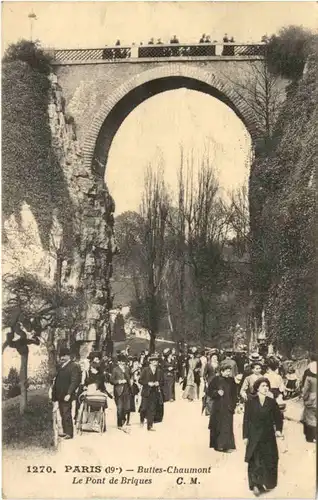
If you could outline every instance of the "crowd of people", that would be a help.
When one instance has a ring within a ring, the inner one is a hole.
[[[113,48],[106,47],[103,52],[103,58],[106,59],[134,57],[170,57],[187,56],[191,57],[198,56],[207,56],[216,55],[216,45],[223,45],[222,49],[219,55],[228,56],[235,55],[235,41],[233,36],[224,35],[222,42],[215,40],[211,41],[211,36],[203,33],[197,44],[182,44],[177,36],[173,35],[168,42],[164,42],[161,38],[157,38],[151,37],[147,43],[140,42],[139,44],[132,42],[131,47],[121,46],[121,42],[118,38]]]
[[[199,40],[198,44],[207,43],[212,43],[211,40],[211,36],[204,33]],[[147,43],[146,45],[155,45],[155,44],[159,45],[165,44],[163,43],[161,38],[158,38],[156,41],[154,37],[151,37]],[[235,43],[234,37],[232,35],[230,38],[226,32],[223,38],[223,43]],[[166,44],[180,44],[179,38],[175,35],[173,35],[168,43],[165,43]],[[115,46],[121,46],[121,42],[118,38],[115,43]],[[140,46],[144,45],[144,43],[140,41]],[[214,40],[213,43],[220,43],[216,40]],[[135,46],[135,43],[131,44]]]
[[[229,453],[236,449],[233,427],[233,414],[243,412],[243,439],[246,445],[245,460],[248,464],[249,486],[256,496],[275,487],[277,483],[278,450],[276,439],[282,436],[286,399],[297,396],[302,397],[304,406],[302,422],[306,441],[316,443],[316,418],[317,360],[313,354],[302,379],[298,378],[292,364],[283,362],[279,355],[262,355],[257,352],[249,354],[244,347],[237,353],[232,350],[202,349],[185,345],[182,349],[167,348],[160,354],[143,351],[138,355],[131,355],[128,348],[112,357],[93,351],[86,360],[72,361],[69,349],[60,349],[60,365],[52,389],[52,399],[60,409],[63,431],[62,437],[69,439],[74,436],[74,426],[81,411],[81,406],[88,394],[102,393],[106,398],[114,398],[117,410],[117,428],[124,432],[129,432],[131,414],[138,411],[140,425],[147,423],[146,429],[153,432],[155,423],[162,422],[164,417],[164,403],[173,403],[176,399],[176,384],[181,384],[182,398],[187,401],[202,400],[202,410],[209,418],[209,446],[218,452]],[[98,413],[92,412],[90,416],[94,419]],[[113,385],[113,394],[109,391]]]

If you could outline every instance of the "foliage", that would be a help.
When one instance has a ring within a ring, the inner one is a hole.
[[[28,378],[29,387],[31,385],[38,386],[43,384],[47,385],[50,381],[51,383],[51,378],[49,373],[47,360],[42,360],[34,376]]]
[[[213,168],[207,156],[203,159],[198,173],[194,175],[193,157],[183,158],[181,154],[181,163],[179,167],[179,190],[176,202],[163,190],[155,202],[156,184],[151,183],[151,193],[140,214],[127,212],[118,217],[115,222],[116,235],[122,253],[114,260],[116,279],[125,282],[122,273],[133,283],[134,294],[131,298],[131,314],[149,331],[164,333],[166,338],[206,344],[220,344],[231,327],[239,321],[245,324],[247,307],[249,300],[248,291],[250,287],[248,265],[246,258],[249,234],[247,203],[247,193],[243,190],[234,194],[228,206],[221,199]],[[159,199],[166,200],[164,215],[157,211]],[[229,229],[234,234],[233,241],[228,241]],[[161,214],[165,217],[164,228]]]
[[[9,371],[8,376],[3,378],[3,386],[2,399],[9,399],[17,396],[20,395],[21,391],[20,386],[20,378],[17,370],[13,367],[11,367]]]
[[[37,59],[40,49],[34,48],[35,59],[40,62],[38,67],[30,56],[33,50],[28,41],[27,45],[19,44],[10,47],[4,58],[2,70],[2,139],[3,225],[11,215],[15,216],[17,223],[21,220],[20,215],[22,206],[26,203],[30,208],[36,220],[42,243],[46,250],[49,246],[49,237],[55,215],[61,226],[69,247],[72,240],[73,230],[73,210],[64,175],[52,146],[48,112],[50,84],[44,62],[45,57]]]
[[[42,282],[33,275],[26,274],[19,276],[10,275],[4,276],[4,291],[6,298],[2,319],[4,327],[14,327],[19,321],[27,328],[32,328],[37,334],[41,334],[43,325],[51,325],[55,318],[56,311],[60,308],[71,307],[76,304],[76,299],[66,292],[58,292],[49,285]]]
[[[271,338],[288,351],[298,344],[309,348],[314,342],[315,323],[313,298],[315,294],[314,270],[315,256],[315,189],[314,174],[317,163],[318,144],[316,131],[317,117],[317,56],[308,57],[306,73],[298,83],[293,93],[289,95],[278,120],[275,132],[276,138],[275,147],[266,158],[256,158],[252,168],[250,183],[251,223],[253,237],[252,258],[254,273],[254,281],[255,303],[259,314],[264,306],[268,332]]]
[[[25,39],[21,39],[16,43],[10,44],[5,53],[3,59],[3,63],[10,63],[16,61],[22,61],[28,64],[32,68],[38,72],[48,76],[51,70],[51,64],[52,60],[51,56],[43,51],[40,47],[39,41],[33,42]]]
[[[266,56],[269,69],[274,75],[278,75],[291,80],[298,80],[302,75],[306,60],[310,52],[310,48],[313,37],[312,33],[301,26],[289,26],[281,29],[277,35],[272,35],[267,41],[267,45]]]

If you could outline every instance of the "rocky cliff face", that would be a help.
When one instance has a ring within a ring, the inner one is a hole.
[[[81,306],[63,310],[64,319],[57,318],[58,326],[52,333],[49,343],[53,350],[56,337],[69,340],[85,340],[96,341],[96,347],[101,348],[110,331],[109,312],[112,304],[109,282],[112,271],[112,256],[117,251],[113,236],[113,219],[114,203],[105,185],[103,177],[84,168],[82,156],[76,134],[76,126],[72,117],[65,114],[63,92],[53,72],[47,77],[35,71],[24,62],[6,63],[4,81],[5,90],[4,117],[4,176],[5,196],[3,224],[3,274],[6,278],[3,297],[5,307],[10,297],[12,279],[22,279],[45,286],[46,293],[80,297]],[[4,326],[11,327],[16,321],[9,313]],[[12,88],[12,81],[19,82],[19,93]],[[29,314],[37,314],[41,307],[30,308]],[[65,321],[65,316],[75,315],[75,321]],[[44,330],[50,337],[49,329],[44,324]],[[68,333],[73,330],[70,338]]]
[[[81,151],[76,136],[76,127],[73,119],[65,113],[63,94],[56,75],[50,74],[51,88],[49,94],[49,119],[52,136],[52,143],[59,163],[64,173],[74,210],[74,234],[71,250],[68,254],[68,258],[61,263],[62,282],[82,291],[85,305],[80,331],[76,333],[76,340],[85,340],[96,341],[97,347],[101,348],[110,333],[109,313],[112,303],[109,282],[112,272],[112,257],[117,250],[116,244],[113,237],[113,219],[114,203],[107,189],[103,178],[84,168]],[[50,270],[51,274],[57,273],[59,263],[56,259]],[[62,235],[55,234],[57,247],[61,249]]]

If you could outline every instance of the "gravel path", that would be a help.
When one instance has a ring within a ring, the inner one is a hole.
[[[208,417],[201,415],[201,405],[199,401],[191,403],[182,400],[179,395],[177,402],[165,404],[165,415],[163,423],[156,425],[156,432],[147,432],[146,428],[139,428],[138,415],[133,413],[129,433],[119,432],[116,427],[114,402],[110,400],[110,407],[107,412],[108,431],[103,435],[92,433],[84,433],[73,440],[63,441],[58,452],[53,454],[39,450],[3,450],[3,493],[6,498],[158,498],[253,498],[247,484],[247,466],[244,462],[244,446],[241,438],[242,430],[242,414],[235,415],[235,431],[237,450],[231,454],[222,454],[208,448]],[[280,443],[279,483],[277,488],[271,493],[266,494],[263,498],[315,498],[315,446],[305,442],[302,432],[302,426],[297,422],[285,420],[285,440]],[[148,468],[152,466],[166,471],[169,466],[181,468],[207,468],[209,473],[187,474],[183,473],[151,472],[138,473],[138,467]],[[122,468],[122,471],[95,473],[73,471],[65,473],[65,466],[85,466]],[[40,465],[51,466],[57,473],[26,473],[28,465]],[[133,484],[146,479],[150,484]],[[109,484],[110,479],[118,480],[118,484]],[[182,478],[183,484],[177,484],[177,478]],[[128,482],[128,479],[138,480]]]

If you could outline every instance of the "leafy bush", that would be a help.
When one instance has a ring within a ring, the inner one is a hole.
[[[18,372],[16,368],[12,367],[11,367],[9,371],[8,376],[3,378],[3,399],[9,399],[17,396],[20,395],[21,391],[20,386],[20,380]]]
[[[267,61],[269,69],[273,74],[281,76],[288,79],[295,80],[299,79],[302,75],[306,60],[310,52],[311,44],[313,39],[313,35],[310,31],[305,29],[301,26],[289,26],[281,29],[277,35],[272,35],[267,42]]]
[[[276,141],[274,148],[266,157],[257,158],[252,167],[250,182],[251,212],[251,225],[253,233],[253,242],[252,255],[257,306],[260,312],[264,306],[269,336],[288,352],[294,347],[299,345],[309,349],[313,348],[315,337],[315,309],[314,305],[315,289],[315,191],[314,174],[318,159],[318,142],[316,130],[318,114],[316,93],[318,58],[314,55],[308,58],[306,75],[296,84],[293,93],[289,95],[279,118],[275,133]]]
[[[47,75],[51,72],[51,64],[52,58],[41,49],[38,41],[34,42],[22,39],[17,42],[18,43],[10,44],[8,47],[3,58],[3,62],[5,63],[17,61],[22,61],[28,64],[32,68],[40,73]]]
[[[34,43],[22,41],[17,44],[10,46],[3,59],[2,72],[2,162],[2,189],[3,224],[13,213],[19,222],[21,209],[24,203],[28,204],[37,223],[43,247],[48,248],[54,213],[63,229],[67,239],[71,240],[73,232],[72,205],[63,171],[60,166],[51,141],[51,132],[48,113],[50,82],[48,76],[49,68],[47,56]]]
[[[48,364],[46,360],[42,360],[34,376],[33,377],[29,377],[28,382],[29,382],[29,386],[32,385],[37,386],[46,385],[49,383],[50,379]]]

